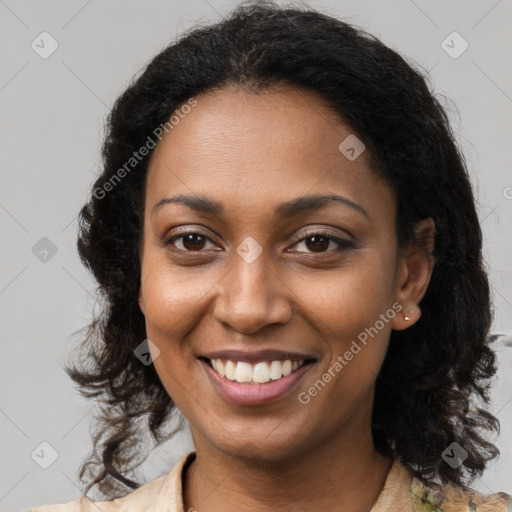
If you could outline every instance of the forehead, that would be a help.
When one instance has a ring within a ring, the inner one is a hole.
[[[357,151],[361,150],[350,127],[315,93],[295,88],[281,86],[258,93],[251,93],[232,87],[195,97],[198,104],[179,120],[157,145],[149,165],[146,200],[148,209],[166,196],[178,194],[213,196],[223,203],[236,209],[249,204],[272,206],[305,194],[339,193],[377,215],[392,215],[394,211],[394,200],[390,189],[371,168],[369,156],[365,150],[353,160],[353,154],[344,152],[347,140]]]

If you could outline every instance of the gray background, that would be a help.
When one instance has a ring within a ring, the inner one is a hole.
[[[230,0],[147,1],[104,1],[94,0],[42,1],[0,0],[0,173],[0,221],[1,231],[0,302],[2,353],[0,372],[3,381],[0,408],[1,449],[0,510],[5,511],[74,499],[80,495],[77,479],[78,466],[90,449],[89,433],[91,404],[80,398],[62,368],[79,337],[72,334],[87,324],[94,301],[94,284],[79,262],[75,249],[76,215],[100,166],[99,154],[104,118],[111,104],[135,73],[176,35],[195,23],[219,20],[237,3]],[[492,332],[512,334],[512,240],[512,175],[510,171],[510,139],[512,119],[512,70],[510,65],[512,0],[477,0],[311,1],[309,5],[361,26],[429,71],[436,91],[450,99],[445,101],[456,133],[467,156],[479,203],[479,212],[485,234],[485,250],[497,309]],[[493,408],[502,422],[502,433],[498,443],[503,455],[473,486],[485,492],[512,491],[512,350],[503,339],[498,345],[500,373],[493,391]],[[149,458],[142,475],[150,479],[167,470],[192,447],[187,431]],[[45,30],[60,46],[45,60],[39,54],[52,48],[50,38],[39,35]],[[457,36],[446,37],[456,30],[470,46],[458,56],[465,42]],[[47,470],[39,466],[52,461],[53,449],[58,457]]]

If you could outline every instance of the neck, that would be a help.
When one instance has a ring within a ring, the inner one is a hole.
[[[209,445],[196,444],[196,458],[188,468],[183,498],[186,511],[193,510],[200,512],[236,512],[240,510],[263,512],[279,510],[283,512],[305,510],[368,512],[379,496],[392,463],[391,459],[380,454],[375,450],[370,431],[364,435],[359,434],[356,439],[352,436],[338,436],[286,460],[270,463],[264,461],[244,460],[223,454]]]

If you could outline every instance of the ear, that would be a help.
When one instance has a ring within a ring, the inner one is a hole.
[[[139,286],[138,302],[139,306],[140,309],[143,315],[145,315],[145,306],[144,299],[141,286]]]
[[[403,330],[417,322],[421,316],[419,304],[427,290],[435,263],[435,259],[433,255],[435,234],[435,224],[432,218],[426,218],[416,224],[414,228],[414,243],[410,243],[400,250],[395,283],[395,301],[402,305],[403,310],[393,318],[391,325],[393,330]]]

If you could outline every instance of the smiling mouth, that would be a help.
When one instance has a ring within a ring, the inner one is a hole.
[[[219,376],[235,382],[251,385],[264,384],[282,379],[302,367],[314,363],[315,359],[309,359],[293,360],[287,359],[283,360],[261,361],[254,364],[244,361],[237,361],[217,358],[213,359],[201,356],[198,358],[203,361],[211,367]]]

